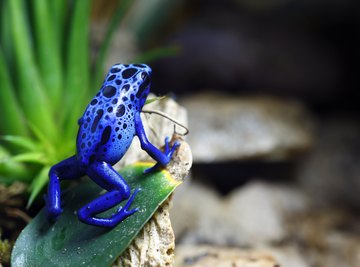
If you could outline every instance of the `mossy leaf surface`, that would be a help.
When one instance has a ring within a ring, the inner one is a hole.
[[[79,221],[76,214],[77,210],[101,194],[104,190],[88,179],[63,194],[64,205],[64,211],[55,223],[50,223],[46,218],[46,213],[44,209],[39,213],[23,231],[16,242],[12,255],[12,266],[86,266],[110,266],[127,247],[161,204],[167,198],[180,182],[174,180],[166,170],[144,175],[143,171],[154,164],[148,163],[139,163],[122,168],[120,173],[128,183],[132,189],[141,188],[130,208],[138,207],[139,211],[126,219],[114,228],[110,229],[87,225]],[[119,208],[115,207],[102,215],[105,217],[109,216]],[[126,200],[119,205],[124,206]]]

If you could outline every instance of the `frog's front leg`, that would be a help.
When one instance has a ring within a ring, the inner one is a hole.
[[[95,162],[88,167],[86,171],[87,175],[96,183],[108,191],[80,209],[78,212],[78,217],[82,222],[93,225],[107,227],[113,227],[138,210],[137,208],[129,210],[129,208],[139,190],[138,188],[130,197],[131,189],[123,178],[111,166],[111,165],[105,162]],[[130,198],[129,199],[124,207],[120,207],[118,211],[109,218],[104,218],[96,217],[96,215],[109,209],[117,205],[124,200]]]
[[[165,139],[165,151],[163,152],[150,143],[147,137],[141,120],[140,113],[136,112],[134,116],[135,118],[135,123],[136,133],[140,141],[141,147],[144,150],[155,160],[158,162],[152,167],[146,170],[145,169],[145,173],[148,173],[152,171],[157,168],[166,166],[170,161],[172,157],[173,154],[179,146],[180,145],[177,141],[172,147],[170,147],[168,138]]]
[[[50,169],[49,174],[49,182],[47,194],[45,197],[48,219],[55,220],[62,212],[61,207],[61,195],[60,184],[61,180],[67,180],[79,178],[86,174],[82,171],[75,155],[71,157],[66,159],[55,165]]]

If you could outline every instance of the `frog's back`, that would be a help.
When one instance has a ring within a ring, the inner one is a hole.
[[[139,84],[138,79],[136,74],[141,70],[148,67],[145,65],[122,65],[118,64],[113,66],[110,70],[100,90],[87,107],[83,115],[79,121],[79,129],[77,139],[77,155],[78,159],[82,165],[88,165],[95,161],[104,161],[111,164],[114,164],[121,159],[129,147],[135,134],[134,115],[135,110],[134,103],[136,96],[132,89]]]

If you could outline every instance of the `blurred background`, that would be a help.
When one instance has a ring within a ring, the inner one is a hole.
[[[230,246],[241,249],[266,250],[281,266],[294,267],[310,266],[319,267],[346,266],[353,267],[360,266],[360,196],[359,81],[358,76],[360,11],[358,2],[354,0],[305,1],[293,0],[172,0],[138,0],[133,2],[114,33],[104,65],[104,73],[113,63],[147,62],[153,69],[152,92],[159,95],[170,95],[187,109],[190,134],[186,137],[192,148],[194,160],[191,177],[175,192],[172,219],[179,251],[176,256],[178,266],[189,266],[187,247],[193,251],[201,244],[219,246],[219,253]],[[94,0],[91,10],[89,33],[92,63],[102,46],[110,20],[118,2]]]

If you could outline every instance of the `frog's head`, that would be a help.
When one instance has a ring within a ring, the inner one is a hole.
[[[135,98],[139,108],[140,109],[144,106],[145,102],[150,91],[151,79],[151,75],[152,71],[150,67],[144,64],[135,64],[131,66],[135,66],[138,68],[138,72],[135,75],[136,79],[135,77],[132,87],[133,91],[135,94]]]
[[[117,97],[117,94],[113,93],[115,90],[120,92],[120,95],[131,101],[133,106],[139,110],[141,110],[145,102],[150,90],[150,80],[152,71],[150,67],[144,64],[131,64],[127,65],[121,64],[116,64],[111,67],[108,73],[103,85],[102,94],[108,97],[113,97],[111,96]],[[111,90],[111,95],[106,93]]]

